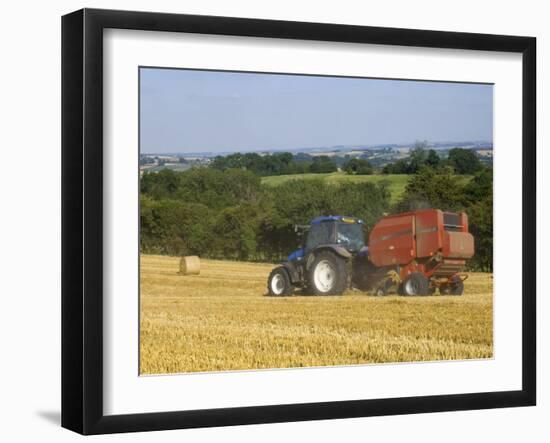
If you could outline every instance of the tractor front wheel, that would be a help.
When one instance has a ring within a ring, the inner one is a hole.
[[[429,281],[427,277],[423,274],[419,272],[414,272],[404,279],[402,286],[402,294],[406,296],[425,296],[429,294]]]
[[[340,295],[346,290],[349,285],[349,273],[347,261],[331,252],[327,251],[323,251],[317,254],[308,272],[308,286],[311,292],[316,295]]]
[[[270,274],[268,280],[268,292],[270,296],[286,296],[292,294],[292,287],[288,273],[286,269],[282,266],[274,269]]]

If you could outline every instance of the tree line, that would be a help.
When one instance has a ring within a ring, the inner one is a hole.
[[[374,173],[378,170],[367,159],[359,157],[318,155],[314,156],[304,153],[294,154],[287,152],[261,155],[257,153],[236,153],[225,156],[217,156],[209,163],[211,168],[223,171],[230,169],[242,169],[250,171],[257,175],[262,176],[288,175],[310,173],[332,173],[340,169],[350,175],[369,175]],[[384,174],[416,174],[422,166],[428,166],[436,169],[449,168],[457,174],[466,175],[474,174],[484,167],[475,151],[469,149],[455,148],[449,150],[447,158],[443,158],[433,149],[427,149],[427,143],[417,143],[407,158],[396,160],[385,165],[378,171]]]
[[[304,154],[294,155],[288,152],[261,155],[257,153],[236,153],[225,156],[216,156],[211,162],[209,166],[214,169],[222,171],[230,169],[245,169],[257,175],[262,176],[287,175],[309,173],[328,173],[337,171],[338,165],[336,161],[325,155],[315,156]]]
[[[417,146],[411,152],[408,158],[398,160],[392,163],[385,165],[382,169],[382,174],[415,174],[423,167],[427,166],[436,169],[441,169],[448,168],[457,174],[466,175],[474,174],[483,169],[483,165],[475,152],[469,149],[457,148],[450,149],[447,158],[441,158],[435,150],[426,148],[422,146]]]
[[[220,169],[209,167],[197,167],[184,172],[166,170],[156,173],[145,173],[141,179],[140,216],[140,245],[142,252],[175,255],[198,255],[207,258],[265,261],[281,260],[297,247],[299,240],[294,230],[295,224],[305,224],[318,215],[339,214],[361,217],[370,228],[385,214],[429,207],[455,211],[465,210],[469,214],[470,228],[476,239],[476,257],[470,262],[473,269],[492,271],[492,169],[482,168],[468,181],[461,180],[449,169],[422,164],[410,178],[403,194],[398,202],[392,205],[390,201],[389,182],[328,184],[321,180],[289,180],[278,186],[270,187],[261,184],[261,177],[250,170],[239,168]]]
[[[389,192],[386,186],[367,183],[347,184],[343,186],[331,186],[320,180],[292,180],[275,187],[262,186],[260,177],[249,171],[238,169],[218,170],[210,168],[194,168],[188,171],[179,173],[167,170],[156,173],[145,173],[141,180],[140,212],[141,216],[141,251],[149,253],[172,254],[196,254],[203,257],[245,260],[279,260],[296,248],[298,240],[294,231],[294,224],[305,224],[318,214],[352,214],[362,218],[368,223],[373,223],[389,209]]]

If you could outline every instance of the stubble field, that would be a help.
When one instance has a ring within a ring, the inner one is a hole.
[[[405,298],[399,296],[375,297],[352,289],[342,296],[328,297],[297,296],[280,298],[266,297],[266,279],[274,265],[224,261],[202,260],[200,276],[179,276],[179,259],[174,257],[141,255],[140,338],[140,372],[144,374],[340,365],[438,360],[491,358],[493,353],[492,274],[472,273],[465,283],[465,293],[462,297],[442,296]]]

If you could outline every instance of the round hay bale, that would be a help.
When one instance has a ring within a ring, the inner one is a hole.
[[[180,274],[185,275],[200,275],[200,258],[197,256],[186,256],[181,258],[180,263]]]

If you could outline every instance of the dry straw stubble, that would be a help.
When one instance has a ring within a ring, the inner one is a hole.
[[[140,347],[141,353],[140,371],[144,374],[340,365],[376,363],[491,358],[493,354],[492,278],[491,274],[475,273],[465,282],[465,295],[461,297],[443,296],[406,298],[397,296],[374,297],[358,291],[349,291],[341,297],[315,297],[301,296],[277,298],[266,297],[266,279],[273,265],[225,261],[202,260],[200,275],[178,275],[178,258],[143,255],[141,259]]]

